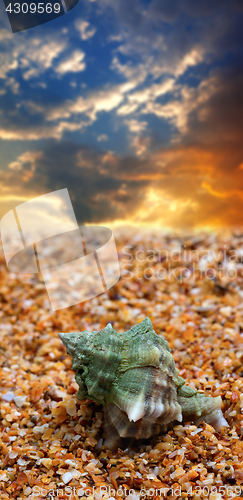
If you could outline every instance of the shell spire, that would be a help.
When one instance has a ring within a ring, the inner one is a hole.
[[[165,432],[169,425],[175,422],[204,420],[213,425],[217,430],[224,426],[228,425],[221,412],[221,398],[206,397],[185,385],[185,380],[180,376],[167,342],[162,336],[155,333],[149,318],[145,318],[142,322],[123,333],[117,333],[109,323],[103,330],[91,332],[87,331],[59,334],[68,352],[74,358],[72,367],[76,372],[76,380],[79,386],[77,398],[82,400],[87,398],[104,405],[106,444],[111,447],[116,446],[117,438],[122,437],[148,438],[161,432]]]
[[[78,334],[74,333],[59,333],[59,336],[66,348],[68,353],[69,354],[73,356],[75,355],[75,352],[78,345],[79,339]]]

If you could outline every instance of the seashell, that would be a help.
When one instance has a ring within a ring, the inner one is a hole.
[[[102,331],[88,332],[60,333],[59,336],[65,345],[68,353],[73,356],[73,363],[72,367],[76,372],[76,378],[79,388],[76,396],[79,400],[90,399],[104,406],[104,427],[106,439],[105,444],[112,448],[116,447],[119,438],[127,438],[146,439],[167,430],[169,426],[175,422],[190,421],[198,422],[203,420],[214,426],[216,430],[220,430],[222,426],[228,426],[221,410],[221,397],[207,397],[185,385],[185,380],[180,376],[167,342],[162,336],[158,336],[154,331],[150,319],[146,317],[142,322],[123,333],[116,332],[109,323]]]

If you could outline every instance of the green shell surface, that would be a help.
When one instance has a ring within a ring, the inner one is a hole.
[[[124,437],[149,437],[165,429],[171,422],[180,421],[184,418],[195,421],[202,416],[209,421],[210,417],[215,426],[227,425],[220,410],[221,398],[208,398],[185,385],[185,380],[180,376],[167,342],[163,337],[156,334],[149,318],[145,318],[142,322],[134,326],[127,332],[119,333],[114,330],[110,324],[100,331],[88,331],[58,334],[66,347],[67,351],[74,358],[72,367],[76,372],[76,380],[79,386],[77,398],[81,400],[90,399],[104,405],[106,434],[112,432]]]

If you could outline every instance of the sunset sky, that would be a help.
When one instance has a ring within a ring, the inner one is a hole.
[[[210,228],[243,224],[243,1],[239,0],[80,0],[79,4],[65,16],[30,30],[13,34],[2,1],[0,8],[0,217],[14,207],[34,197],[66,187],[71,197],[76,215],[80,223],[113,225],[120,224],[180,228]]]

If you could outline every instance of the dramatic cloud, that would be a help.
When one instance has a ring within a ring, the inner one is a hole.
[[[70,53],[56,68],[56,72],[62,75],[69,72],[78,73],[76,72],[84,71],[86,67],[86,65],[84,61],[85,53],[81,51],[77,50],[70,55]]]
[[[89,22],[82,20],[77,20],[75,23],[75,25],[76,29],[80,32],[82,41],[83,40],[88,40],[88,39],[93,37],[96,32],[96,29],[93,27],[91,27]]]
[[[108,140],[108,136],[106,134],[102,134],[97,137],[97,141],[101,142],[102,141],[107,141]]]
[[[130,132],[135,133],[140,133],[145,130],[147,126],[147,122],[143,121],[139,121],[135,119],[130,119],[132,120],[125,120],[125,122],[124,122],[128,127]]]
[[[150,225],[181,227],[241,224],[243,205],[243,99],[242,95],[243,81],[243,10],[241,0],[206,0],[199,2],[192,0],[152,0],[148,3],[141,0],[109,0],[91,1],[81,0],[73,12],[41,27],[14,35],[10,32],[3,7],[0,34],[0,81],[2,85],[0,93],[0,137],[3,147],[0,184],[1,192],[0,211],[2,216],[9,209],[27,199],[58,189],[66,187],[70,192],[79,222],[96,223],[129,222],[138,225]]]
[[[43,40],[37,37],[33,39],[31,44],[29,46],[26,39],[21,38],[19,43],[16,43],[13,37],[5,36],[6,30],[3,30],[2,37],[2,42],[3,50],[1,50],[0,61],[0,79],[6,79],[15,72],[20,72],[23,78],[27,80],[38,77],[51,68],[53,68],[54,60],[59,57],[66,48],[66,44],[64,40],[53,41],[49,35]]]
[[[131,144],[132,148],[134,148],[136,155],[141,157],[145,155],[150,147],[151,141],[149,137],[143,137],[137,136],[132,139]]]
[[[34,151],[34,152],[27,151],[18,157],[16,161],[9,163],[8,167],[13,170],[17,170],[18,171],[24,169],[22,168],[30,167],[30,170],[33,172],[35,169],[36,160],[42,157],[42,152],[38,151]]]

